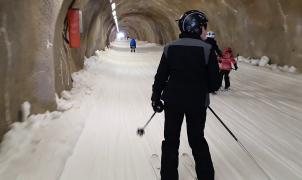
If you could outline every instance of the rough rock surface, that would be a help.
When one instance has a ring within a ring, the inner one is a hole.
[[[84,56],[90,57],[96,49],[102,49],[114,39],[116,32],[111,12],[110,0],[75,0],[73,6],[83,11],[83,22],[84,31],[81,36],[81,49],[70,49],[62,37],[67,10],[73,0],[32,0],[22,1],[0,0],[0,111],[0,136],[5,133],[11,123],[20,120],[20,107],[23,102],[28,101],[32,104],[32,113],[37,113],[56,108],[55,99],[55,94],[71,87],[72,83],[70,73],[82,68]],[[176,21],[184,11],[192,9],[199,9],[204,11],[208,14],[210,21],[209,29],[214,30],[217,34],[218,41],[222,47],[230,46],[237,52],[247,57],[260,57],[267,54],[273,64],[294,66],[302,71],[302,0],[296,0],[194,0],[113,0],[117,5],[117,13],[120,29],[128,33],[132,37],[160,44],[165,44],[177,38],[178,32]]]
[[[83,13],[84,31],[81,35],[81,49],[70,49],[63,39],[62,34],[64,26],[64,22],[68,8],[71,4],[73,0],[36,0],[20,1],[0,0],[0,95],[0,137],[6,132],[12,122],[21,120],[21,115],[20,111],[22,102],[29,101],[32,105],[32,113],[37,113],[44,112],[46,109],[51,110],[56,109],[55,96],[56,91],[59,94],[63,89],[68,89],[72,86],[71,73],[82,68],[84,56],[90,57],[96,49],[103,49],[107,43],[108,32],[112,29],[113,23],[109,1],[105,0],[93,0],[75,1],[73,7],[82,9]]]
[[[150,41],[164,44],[177,37],[178,33],[177,23],[174,21],[179,18],[183,12],[192,9],[200,9],[207,13],[210,23],[209,29],[214,30],[217,34],[218,42],[224,47],[228,46],[233,47],[235,51],[245,56],[258,57],[265,55],[269,56],[274,63],[282,65],[288,64],[295,65],[298,69],[302,70],[302,48],[301,44],[302,40],[302,1],[298,0],[269,0],[265,1],[259,0],[191,0],[187,1],[177,0],[172,1],[166,0],[151,0],[147,1],[141,0],[117,0],[117,13],[120,18],[120,23],[122,27],[133,36]],[[147,21],[149,25],[145,25]]]

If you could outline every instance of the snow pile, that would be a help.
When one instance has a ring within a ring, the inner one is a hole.
[[[251,63],[251,59],[249,58],[250,57],[246,58],[242,56],[238,56],[238,58],[237,58],[239,62]]]
[[[246,60],[246,58],[242,56],[238,56],[237,58],[238,62],[244,62],[242,61]]]
[[[265,56],[261,57],[259,64],[259,66],[264,67],[268,64],[269,64],[270,60],[269,57]]]
[[[55,111],[53,112],[47,112],[43,114],[31,115],[26,121],[21,123],[19,122],[15,123],[11,126],[11,130],[5,135],[3,141],[1,145],[0,153],[0,171],[1,172],[8,166],[9,166],[12,161],[13,164],[13,160],[17,159],[20,154],[26,154],[35,149],[36,144],[39,143],[35,139],[35,134],[36,130],[46,125],[52,121],[60,118],[61,114],[60,112]],[[0,178],[2,174],[0,173]]]
[[[269,64],[265,67],[267,67],[274,71],[279,71],[278,65],[276,64],[270,64],[272,65]]]
[[[73,73],[72,76],[73,84],[73,88],[70,92],[68,91],[62,91],[61,93],[61,97],[60,99],[56,93],[56,97],[57,109],[59,111],[65,111],[69,110],[74,106],[75,102],[73,99],[73,95],[79,94],[90,95],[92,91],[94,86],[94,82],[92,80],[96,77],[94,77],[96,74],[95,70],[98,71],[98,64],[100,63],[99,58],[100,54],[101,56],[101,51],[96,51],[96,56],[93,56],[89,58],[85,58],[84,65],[84,69],[78,72]]]
[[[266,67],[271,69],[272,71],[281,72],[286,72],[295,74],[299,72],[298,71],[296,67],[292,66],[284,65],[285,66],[280,66],[276,64],[270,64],[266,65]]]
[[[257,66],[259,65],[260,60],[258,59],[252,59],[251,62],[252,65]]]
[[[103,51],[96,50],[95,53],[96,56],[99,57],[101,56],[102,52]]]
[[[61,92],[61,97],[66,100],[71,100],[72,98],[72,96],[70,92],[69,91],[65,91],[65,90]]]
[[[291,73],[297,73],[298,71],[296,67],[292,66],[287,70]]]
[[[249,58],[251,57],[246,58],[242,56],[239,56],[238,59],[239,62],[242,62],[250,64],[254,66],[265,67],[271,69],[273,71],[280,72],[294,73],[298,73],[297,67],[291,66],[286,65],[282,66],[275,64],[269,64],[270,62],[270,58],[266,56],[261,57],[261,59]]]
[[[283,65],[285,66],[279,66],[279,68],[280,70],[285,72],[289,72],[289,66],[287,65]]]
[[[238,56],[238,60],[239,62],[243,62],[251,64],[255,66],[259,66],[264,67],[270,62],[270,59],[266,56],[261,57],[261,59],[249,58],[251,57],[246,58],[242,56]]]
[[[30,110],[31,106],[29,102],[25,102],[21,105],[22,117],[23,122],[17,122],[11,125],[11,129],[5,135],[0,147],[0,179],[29,179],[33,180],[48,179],[58,179],[64,167],[67,158],[71,155],[78,138],[82,132],[87,114],[93,105],[90,100],[94,98],[90,96],[94,87],[97,77],[95,73],[91,71],[97,62],[98,56],[94,56],[86,60],[84,69],[78,72],[72,74],[73,84],[73,88],[69,91],[62,91],[59,97],[56,93],[57,110],[53,112],[46,112],[43,114],[30,115]],[[98,51],[95,53],[99,55],[102,53]]]
[[[99,58],[98,56],[94,56],[88,59],[85,59],[84,65],[84,69],[87,71],[90,71],[99,70],[99,64],[102,62],[98,60],[100,59]],[[101,53],[101,52],[97,52],[97,53],[100,57]]]
[[[60,98],[59,98],[57,94],[55,94],[56,98],[57,108],[58,111],[65,111],[71,109],[73,107],[73,103],[71,102],[67,102],[69,101],[63,98],[64,97]]]

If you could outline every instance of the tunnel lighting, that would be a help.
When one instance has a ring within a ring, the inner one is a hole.
[[[115,10],[116,6],[116,4],[114,2],[111,6],[113,11]]]
[[[112,12],[113,16],[116,16],[116,11],[114,11]]]
[[[124,39],[125,37],[125,33],[121,32],[118,32],[117,34],[117,38],[120,39]]]
[[[119,27],[118,23],[117,14],[115,8],[116,10],[116,3],[112,3],[112,0],[110,0],[112,11],[112,13],[116,27],[117,32],[119,33]]]

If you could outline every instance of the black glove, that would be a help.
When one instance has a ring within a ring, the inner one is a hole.
[[[238,68],[237,64],[234,64],[234,65],[236,72]]]
[[[158,113],[161,113],[164,109],[164,103],[163,105],[162,101],[158,100],[159,101],[152,101],[152,106],[154,111]]]

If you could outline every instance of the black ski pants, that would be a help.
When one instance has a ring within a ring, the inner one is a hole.
[[[131,52],[135,52],[136,47],[134,46],[130,46]]]
[[[161,173],[161,180],[178,180],[178,163],[180,136],[181,128],[184,116],[186,116],[187,130],[188,139],[196,165],[195,169],[199,180],[214,180],[214,169],[211,158],[208,145],[206,140],[204,137],[204,131],[206,119],[206,108],[199,105],[194,107],[184,108],[179,107],[181,106],[165,104],[165,119],[164,136],[164,140],[162,143]]]
[[[221,85],[222,87],[223,78],[225,82],[225,89],[228,89],[230,86],[230,80],[229,76],[230,72],[229,70],[222,70],[220,71],[221,77]]]

